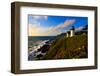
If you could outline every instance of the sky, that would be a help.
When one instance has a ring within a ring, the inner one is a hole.
[[[37,15],[38,16],[34,15],[28,15],[28,24],[29,28],[28,35],[31,36],[55,36],[62,33],[66,32],[72,28],[72,26],[74,26],[76,31],[78,30],[78,31],[82,29],[85,25],[88,25],[88,17],[81,17],[67,16],[45,16],[39,15],[41,16]]]

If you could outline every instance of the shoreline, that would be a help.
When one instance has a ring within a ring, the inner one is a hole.
[[[30,49],[32,49],[32,51],[28,53],[28,60],[30,61],[31,60],[35,60],[33,59],[39,58],[45,55],[48,50],[50,46],[50,40],[46,40],[42,41],[42,42],[38,44],[38,45],[34,50],[34,46]]]

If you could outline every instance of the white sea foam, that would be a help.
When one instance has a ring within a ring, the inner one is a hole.
[[[38,41],[36,42],[36,46],[34,46],[30,49],[33,50],[29,52],[29,57],[33,59],[34,58],[38,55],[43,53],[40,52],[42,51],[38,52],[37,52],[39,48],[41,48],[44,44],[45,46],[46,42],[50,41],[48,40],[40,40],[42,41]],[[42,54],[45,55],[45,53]]]

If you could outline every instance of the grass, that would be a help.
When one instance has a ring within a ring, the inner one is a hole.
[[[80,34],[82,35],[78,35],[71,37],[67,38],[64,36],[53,41],[50,47],[50,48],[47,53],[43,58],[44,59],[71,59],[76,58],[74,59],[79,58],[87,58],[87,53],[88,55],[87,48],[87,35],[85,34]]]

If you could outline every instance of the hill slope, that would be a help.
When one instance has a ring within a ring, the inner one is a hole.
[[[87,53],[88,55],[87,50],[87,35],[85,34],[80,34],[82,35],[78,35],[71,37],[67,38],[64,36],[60,38],[58,38],[54,41],[52,43],[50,47],[50,48],[47,53],[42,59],[64,59],[79,58],[87,58]]]

